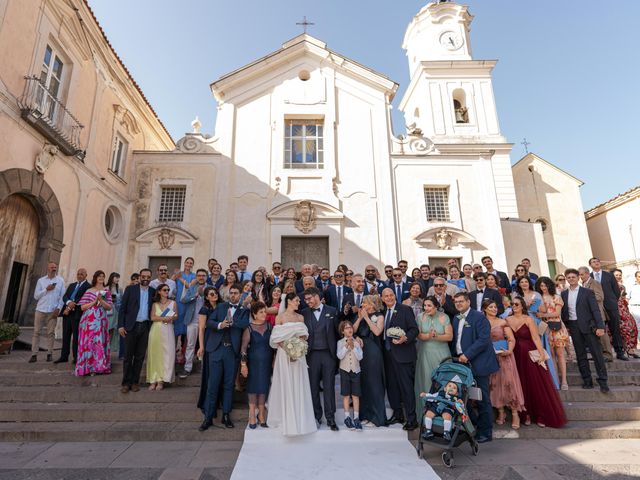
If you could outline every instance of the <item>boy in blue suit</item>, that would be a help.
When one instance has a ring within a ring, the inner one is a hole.
[[[470,299],[467,292],[459,292],[454,297],[454,304],[459,313],[453,320],[453,327],[454,335],[450,347],[453,356],[458,358],[461,363],[469,364],[473,373],[475,381],[482,392],[482,399],[478,403],[478,415],[470,408],[468,408],[469,415],[473,423],[477,426],[478,432],[476,438],[479,444],[492,440],[492,433],[493,415],[489,389],[489,376],[500,368],[499,367],[490,337],[490,323],[483,314],[470,308]]]

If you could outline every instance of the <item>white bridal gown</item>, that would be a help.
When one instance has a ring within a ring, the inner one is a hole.
[[[279,428],[285,436],[305,435],[317,431],[317,427],[314,414],[306,358],[303,357],[295,361],[290,361],[288,356],[282,348],[277,348],[278,343],[294,337],[308,336],[308,330],[303,322],[290,322],[274,326],[270,339],[270,345],[277,350],[275,363],[268,402],[268,422],[270,426]]]

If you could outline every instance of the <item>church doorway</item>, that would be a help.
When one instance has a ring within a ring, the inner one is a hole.
[[[18,194],[12,194],[0,202],[0,284],[4,289],[4,307],[2,311],[2,320],[9,322],[18,322],[27,299],[24,293],[28,278],[28,272],[32,271],[35,264],[40,230],[38,214],[31,202],[25,196]]]
[[[169,277],[171,277],[175,271],[181,269],[181,256],[149,256],[148,267],[152,272],[152,279],[156,277],[157,273],[157,269],[159,265],[163,264],[167,265]]]
[[[283,268],[288,268],[293,267],[299,272],[303,264],[316,264],[322,267],[326,267],[330,268],[329,261],[329,237],[283,236],[281,239],[281,261]]]

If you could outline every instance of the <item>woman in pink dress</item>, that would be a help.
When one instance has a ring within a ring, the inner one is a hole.
[[[512,429],[520,429],[520,423],[519,412],[524,411],[524,396],[513,352],[515,345],[515,339],[512,331],[505,320],[498,317],[498,306],[494,300],[487,299],[482,302],[482,310],[492,326],[490,333],[492,342],[506,340],[508,345],[507,350],[501,349],[496,353],[500,368],[497,372],[493,373],[490,378],[490,390],[491,404],[498,409],[499,414],[496,423],[500,425],[504,424],[506,417],[505,408],[510,408],[512,415]]]
[[[79,325],[78,354],[75,375],[80,376],[111,373],[110,348],[107,312],[112,309],[112,299],[110,291],[105,287],[105,273],[99,270],[94,273],[91,285],[78,303],[83,313]]]

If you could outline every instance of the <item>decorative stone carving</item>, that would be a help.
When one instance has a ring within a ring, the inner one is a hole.
[[[310,201],[301,201],[296,206],[294,215],[295,227],[304,234],[307,234],[314,230],[316,226],[316,210]]]
[[[130,136],[136,135],[140,133],[140,128],[133,114],[126,108],[117,104],[113,105],[116,120],[126,131]]]
[[[199,133],[193,132],[195,133],[188,133],[181,139],[177,143],[174,151],[184,153],[216,153],[216,150],[209,144],[213,142],[211,140],[206,138]]]
[[[436,245],[439,249],[444,250],[450,250],[453,237],[452,233],[445,228],[441,228],[435,235],[435,239]]]
[[[59,150],[57,146],[50,144],[46,143],[43,148],[41,152],[36,156],[35,163],[34,167],[37,173],[44,174],[45,172],[55,160],[57,154]]]
[[[200,134],[201,124],[197,115],[194,120],[191,123],[192,129],[192,133],[196,134]]]
[[[161,250],[170,249],[173,245],[175,241],[175,233],[168,228],[162,228],[158,235],[158,240]]]
[[[426,155],[435,152],[435,147],[433,143],[429,138],[424,136],[422,131],[415,123],[407,126],[408,133],[406,136],[402,135],[397,137],[391,136],[392,144],[392,153],[395,154],[420,155]]]

